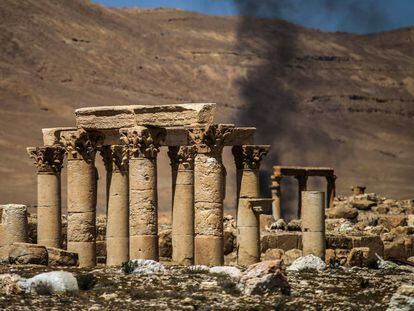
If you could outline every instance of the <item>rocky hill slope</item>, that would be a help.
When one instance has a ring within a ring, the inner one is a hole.
[[[278,20],[264,20],[236,17],[216,17],[175,10],[108,9],[83,0],[2,0],[0,5],[0,202],[36,203],[35,169],[25,153],[25,147],[41,144],[40,129],[44,127],[67,126],[74,124],[73,109],[87,106],[131,104],[163,104],[193,102],[218,102],[218,121],[258,126],[257,142],[272,144],[272,153],[262,167],[268,171],[272,164],[333,166],[337,169],[339,192],[346,192],[351,184],[363,183],[373,191],[397,198],[411,198],[414,193],[414,69],[414,29],[402,29],[390,32],[362,36],[343,33],[328,33],[307,29]],[[163,150],[160,160],[161,208],[168,209],[170,184],[166,154]],[[226,150],[229,189],[226,201],[228,208],[234,204],[234,172],[232,160]]]

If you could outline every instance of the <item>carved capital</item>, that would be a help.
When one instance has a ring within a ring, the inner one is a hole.
[[[46,147],[31,147],[27,148],[27,152],[29,157],[33,159],[39,173],[40,172],[46,172],[59,173],[63,166],[63,162],[65,151],[63,147],[57,146],[48,146]]]
[[[100,154],[102,157],[107,172],[115,171],[122,172],[126,172],[128,169],[128,159],[129,161],[128,152],[128,147],[124,145],[106,145],[99,148]]]
[[[266,156],[269,151],[270,147],[269,145],[245,145],[241,146],[234,146],[232,149],[232,153],[233,153],[237,169],[259,169],[262,159]]]
[[[194,127],[188,128],[189,136],[189,141],[190,145],[194,145],[198,153],[202,153],[217,157],[221,157],[222,151],[225,143],[225,139],[232,133],[234,129],[234,125],[220,125],[215,124],[204,127]]]
[[[61,138],[61,144],[65,147],[67,155],[69,160],[76,159],[82,159],[88,162],[92,162],[94,161],[98,145],[103,139],[102,133],[94,132],[88,132],[82,129],[80,130],[62,133]]]
[[[172,168],[176,170],[180,168],[189,170],[194,168],[194,160],[196,153],[196,147],[194,146],[174,146],[168,148],[168,155],[170,159],[170,163]]]
[[[165,128],[155,127],[144,127],[138,126],[130,128],[120,129],[121,141],[127,146],[130,157],[138,158],[143,157],[151,159],[155,159],[158,153],[161,142],[163,142],[166,136],[166,132]]]

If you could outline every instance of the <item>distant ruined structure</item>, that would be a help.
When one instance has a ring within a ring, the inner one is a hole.
[[[61,247],[61,173],[64,156],[67,160],[67,219],[68,223],[67,240],[67,250],[78,253],[80,266],[96,266],[96,223],[97,175],[94,158],[98,152],[103,157],[107,174],[107,265],[118,265],[129,259],[159,259],[157,209],[157,155],[161,147],[168,147],[168,154],[171,162],[173,195],[172,206],[173,210],[172,229],[173,261],[180,264],[222,265],[224,261],[223,248],[223,206],[226,172],[222,162],[222,151],[225,146],[232,146],[237,168],[238,204],[237,228],[238,236],[238,264],[248,265],[260,261],[259,214],[271,212],[271,199],[260,199],[259,172],[260,162],[269,150],[269,146],[254,145],[255,127],[237,127],[231,124],[214,124],[213,119],[215,104],[184,104],[180,105],[91,107],[76,110],[76,128],[51,128],[43,129],[44,146],[27,148],[29,155],[36,161],[38,186],[38,243],[54,247]]]

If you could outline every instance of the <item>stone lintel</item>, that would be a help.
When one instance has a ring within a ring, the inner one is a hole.
[[[192,103],[188,104],[164,105],[137,105],[115,106],[89,107],[75,110],[76,122],[77,126],[86,129],[93,129],[97,130],[106,129],[117,129],[138,126],[143,126],[148,125],[164,127],[186,126],[190,125],[209,124],[213,122],[215,108],[217,104],[211,103]]]
[[[288,166],[273,166],[273,176],[316,176],[329,177],[333,176],[334,172],[334,168],[324,167],[310,167]]]
[[[75,131],[77,127],[60,127],[58,128],[46,128],[42,129],[43,138],[43,142],[44,146],[52,146],[60,143],[60,135],[62,132],[69,131]]]
[[[256,129],[251,127],[238,127],[226,138],[225,143],[226,146],[241,145],[252,144],[254,140],[254,134]],[[189,145],[188,130],[184,127],[168,127],[166,129],[167,133],[165,141],[162,142],[161,146],[184,146]],[[49,128],[43,129],[43,137],[45,146],[51,146],[56,144],[60,144],[60,138],[63,133],[74,132],[78,129],[67,127],[65,128]],[[102,129],[96,131],[103,135],[104,139],[99,145],[117,145],[121,144],[119,130],[117,129]]]
[[[272,207],[273,199],[269,198],[254,198],[252,199],[247,199],[251,208],[257,213],[260,214],[264,214],[271,215],[272,213]]]

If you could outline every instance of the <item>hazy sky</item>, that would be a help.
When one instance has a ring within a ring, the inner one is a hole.
[[[414,0],[92,0],[98,3],[113,7],[138,7],[151,8],[164,7],[177,8],[209,14],[220,15],[257,15],[263,17],[276,17],[285,19],[298,24],[327,31],[344,31],[362,33],[374,32],[404,27],[414,26]]]

